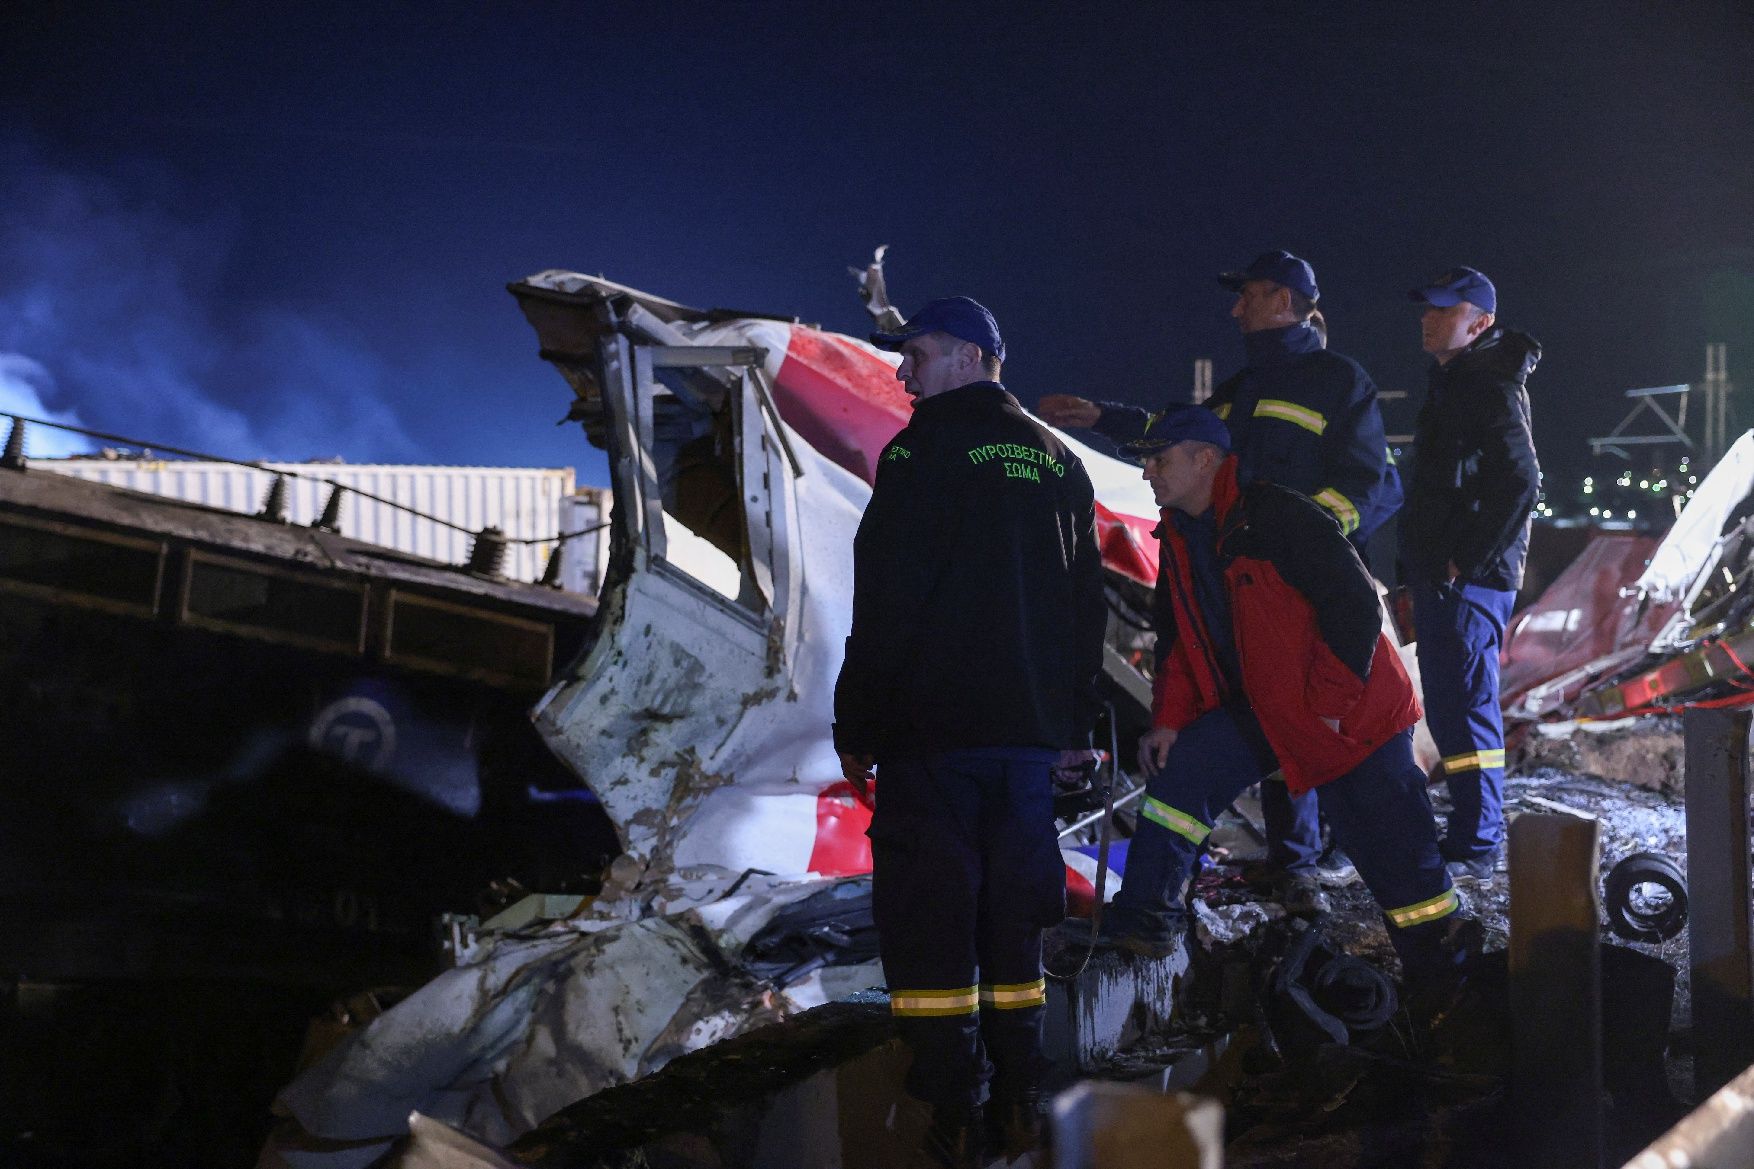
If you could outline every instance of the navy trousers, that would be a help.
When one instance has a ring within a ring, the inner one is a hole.
[[[1444,948],[1445,919],[1461,906],[1439,856],[1433,814],[1407,731],[1395,736],[1350,772],[1315,789],[1319,807],[1383,911],[1388,931],[1410,982],[1447,974],[1460,958]],[[1148,782],[1137,833],[1130,844],[1124,878],[1108,916],[1118,931],[1157,935],[1186,915],[1185,900],[1195,861],[1219,815],[1247,786],[1259,780],[1272,757],[1252,712],[1243,705],[1208,712],[1180,732],[1164,767]]]
[[[1505,628],[1514,604],[1515,593],[1459,582],[1440,586],[1423,581],[1413,587],[1414,617],[1427,724],[1438,747],[1453,806],[1441,848],[1447,860],[1465,860],[1495,854],[1504,841],[1503,788],[1505,749],[1499,691],[1499,661]]]
[[[1038,1089],[1045,1067],[1040,1030],[1046,998],[1041,957],[1041,932],[1065,917],[1065,872],[1053,816],[1050,771],[1059,753],[1031,748],[960,750],[921,758],[884,759],[879,762],[876,806],[869,834],[873,851],[873,910],[892,1013],[914,1057],[906,1079],[907,1091],[942,1114],[961,1115],[981,1102],[989,1076],[994,1097],[1014,1099]]]
[[[1317,794],[1310,791],[1293,797],[1284,782],[1269,779],[1261,784],[1261,801],[1267,845],[1268,864],[1292,872],[1312,872],[1323,852],[1320,823],[1320,812]]]

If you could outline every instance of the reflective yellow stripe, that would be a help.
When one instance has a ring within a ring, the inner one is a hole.
[[[1231,402],[1225,402],[1213,408],[1213,412],[1222,420],[1227,420],[1231,411]]]
[[[1446,757],[1441,761],[1445,774],[1452,774],[1474,769],[1502,769],[1505,764],[1506,752],[1504,748],[1482,750]]]
[[[1358,511],[1348,498],[1334,488],[1325,488],[1311,497],[1318,503],[1332,512],[1340,523],[1343,533],[1349,535],[1358,528],[1360,520]]]
[[[1195,818],[1172,807],[1154,798],[1146,797],[1141,812],[1146,818],[1182,836],[1197,845],[1202,843],[1212,829]]]
[[[1263,398],[1256,406],[1253,416],[1279,419],[1302,427],[1320,436],[1325,430],[1327,422],[1324,416],[1318,412],[1288,401]]]
[[[892,990],[890,996],[892,1014],[899,1016],[926,1017],[971,1014],[979,1012],[978,987],[970,986],[950,990],[924,989]]]
[[[1403,928],[1436,920],[1456,911],[1461,903],[1452,887],[1439,895],[1424,901],[1397,909],[1386,910],[1393,925]]]
[[[1392,448],[1385,447],[1386,462],[1390,465],[1399,465]]]
[[[1046,1004],[1045,982],[1044,978],[1025,983],[982,985],[979,994],[981,1002],[999,1009],[1021,1009],[1042,1006]]]

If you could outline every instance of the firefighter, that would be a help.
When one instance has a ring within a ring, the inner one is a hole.
[[[1242,333],[1247,357],[1243,368],[1218,385],[1206,405],[1227,421],[1242,480],[1266,479],[1301,492],[1330,510],[1362,552],[1369,536],[1391,517],[1402,501],[1399,475],[1388,453],[1375,383],[1356,361],[1326,349],[1325,321],[1317,308],[1320,294],[1312,266],[1286,251],[1268,251],[1256,257],[1245,270],[1221,273],[1217,280],[1237,295],[1231,311]],[[1314,914],[1329,908],[1320,884],[1345,884],[1355,875],[1342,854],[1323,852],[1316,800],[1290,795],[1282,783],[1269,780],[1260,792],[1268,837],[1268,862],[1277,872],[1278,898],[1293,913]],[[1053,425],[1090,427],[1120,443],[1150,434],[1150,416],[1142,409],[1112,402],[1093,402],[1065,394],[1043,397],[1038,412]]]
[[[861,790],[878,778],[871,829],[875,918],[893,1016],[914,1054],[906,1090],[933,1110],[922,1156],[938,1164],[972,1165],[995,1137],[1015,1153],[1037,1142],[1042,1073],[1041,1027],[1046,998],[1041,957],[1042,931],[1063,919],[1065,878],[1052,811],[1052,768],[1085,762],[1099,703],[1097,684],[1106,618],[1091,483],[1077,455],[1027,415],[999,381],[1005,346],[990,312],[973,300],[958,296],[930,303],[896,331],[873,334],[873,343],[902,354],[896,377],[915,400],[913,418],[884,451],[855,543],[853,623],[835,696],[834,738],[847,780]]]
[[[1311,791],[1381,907],[1409,983],[1432,988],[1454,978],[1465,951],[1447,944],[1460,903],[1438,852],[1434,819],[1410,740],[1420,707],[1397,651],[1384,632],[1374,583],[1332,515],[1302,495],[1263,480],[1242,486],[1227,427],[1210,411],[1186,405],[1171,407],[1129,451],[1141,459],[1162,513],[1163,564],[1155,604],[1162,663],[1153,687],[1153,728],[1139,741],[1140,760],[1149,777],[1133,851],[1104,927],[1111,942],[1143,952],[1171,953],[1186,930],[1185,896],[1194,863],[1220,811],[1247,787],[1278,766],[1293,794]]]
[[[1502,793],[1505,752],[1499,694],[1499,653],[1523,574],[1533,510],[1540,488],[1540,471],[1533,442],[1526,379],[1541,358],[1540,344],[1525,334],[1496,325],[1496,287],[1476,270],[1459,266],[1408,294],[1423,305],[1422,346],[1433,359],[1427,397],[1416,420],[1415,459],[1400,535],[1402,561],[1411,591],[1427,722],[1440,752],[1453,807],[1441,848],[1458,885],[1490,881],[1505,840]]]

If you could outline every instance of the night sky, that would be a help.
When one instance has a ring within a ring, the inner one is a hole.
[[[1603,472],[1582,441],[1620,419],[1623,389],[1697,379],[1707,341],[1728,341],[1731,376],[1754,388],[1754,5],[1675,3],[1036,5],[908,5],[734,4],[509,3],[9,4],[0,16],[0,410],[51,411],[92,426],[238,457],[577,466],[584,482],[604,482],[603,462],[575,429],[556,428],[570,391],[545,364],[504,283],[551,266],[591,272],[686,303],[774,311],[862,334],[868,325],[845,269],[890,244],[889,286],[904,311],[932,296],[967,292],[992,306],[1009,341],[1008,383],[1027,404],[1053,390],[1151,403],[1187,396],[1196,356],[1234,370],[1242,350],[1213,274],[1270,247],[1290,248],[1315,264],[1337,349],[1359,359],[1385,389],[1422,389],[1424,364],[1406,288],[1457,262],[1480,267],[1499,283],[1502,322],[1536,334],[1548,353],[1531,382],[1538,444],[1551,477]],[[1406,403],[1389,407],[1390,431],[1412,428]]]

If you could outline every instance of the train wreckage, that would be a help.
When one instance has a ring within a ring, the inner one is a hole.
[[[275,1100],[277,1127],[259,1156],[263,1166],[355,1169],[398,1155],[406,1165],[506,1165],[500,1150],[523,1140],[516,1163],[569,1164],[551,1127],[607,1091],[652,1077],[677,1060],[879,985],[869,907],[868,808],[843,780],[829,737],[830,699],[850,618],[852,540],[880,453],[910,410],[888,353],[791,319],[688,307],[596,277],[550,270],[510,285],[548,360],[574,391],[569,416],[608,454],[615,500],[608,570],[596,605],[547,590],[442,572],[319,532],[249,529],[250,519],[159,507],[95,485],[37,486],[13,458],[0,473],[0,589],[17,605],[66,604],[72,564],[98,582],[79,603],[92,613],[198,627],[202,638],[237,633],[253,619],[274,653],[332,653],[343,643],[359,656],[468,685],[468,698],[429,696],[455,727],[501,726],[509,708],[531,716],[498,731],[506,790],[523,792],[509,830],[539,821],[543,793],[589,790],[592,819],[520,879],[530,893],[495,912],[444,915],[446,970],[317,1050]],[[1522,726],[1748,704],[1754,689],[1754,506],[1754,433],[1726,453],[1664,539],[1602,532],[1515,622],[1506,640],[1506,720]],[[1127,751],[1148,718],[1148,595],[1156,576],[1155,504],[1135,468],[1063,434],[1091,471],[1112,614],[1105,665],[1119,804],[1136,792]],[[1060,990],[1072,1071],[1093,1068],[1148,1033],[1167,1031],[1190,968],[1183,962],[1143,976]],[[1069,797],[1063,839],[1070,903],[1088,913],[1098,865],[1091,846],[1102,811],[1086,791]],[[1201,941],[1221,949],[1274,915],[1241,897],[1201,915]],[[356,621],[325,646],[274,622],[272,597]],[[437,849],[472,860],[459,882],[518,850],[442,832]],[[592,850],[615,853],[596,889],[572,890],[552,874]],[[285,667],[328,680],[310,700],[322,711],[351,697],[347,670],[314,673],[302,659]],[[468,905],[455,883],[422,889],[416,912]],[[302,572],[358,586],[344,603],[295,578]],[[405,960],[357,970],[361,985],[405,978]],[[105,544],[103,565],[89,548],[54,551],[54,540]],[[152,601],[118,593],[151,577]],[[883,1163],[848,1146],[839,1164]],[[251,570],[277,584],[224,578]]]
[[[291,1122],[271,1153],[292,1165],[365,1165],[383,1153],[414,1110],[503,1145],[569,1103],[653,1071],[678,1054],[879,983],[868,910],[869,811],[844,781],[828,735],[831,693],[850,619],[851,544],[881,449],[906,420],[909,402],[894,378],[894,358],[858,341],[779,319],[697,311],[596,278],[548,271],[511,286],[550,360],[576,391],[571,415],[609,452],[615,501],[611,552],[593,645],[535,706],[534,721],[555,754],[597,793],[623,844],[600,894],[561,922],[508,931],[491,922],[458,932],[458,966],[408,998],[282,1092],[279,1105]],[[1135,469],[1070,440],[1091,466],[1112,587],[1141,596],[1155,576],[1155,505]],[[1142,726],[1148,682],[1127,657],[1137,631],[1121,625],[1107,673],[1129,742]],[[1093,867],[1089,857],[1068,849],[1074,883]],[[321,1139],[324,1153],[305,1152],[306,1137]]]
[[[849,615],[851,541],[881,449],[907,416],[890,357],[858,341],[783,319],[694,310],[594,277],[550,270],[510,286],[552,362],[576,392],[571,415],[610,456],[616,502],[612,559],[594,645],[536,705],[535,720],[550,748],[600,796],[624,846],[599,897],[560,920],[490,923],[460,934],[456,965],[290,1084],[277,1105],[288,1120],[263,1163],[337,1167],[369,1164],[402,1135],[411,1112],[501,1148],[581,1099],[648,1074],[678,1056],[879,982],[866,904],[866,810],[840,778],[827,733],[830,695]],[[1746,500],[1754,463],[1754,435],[1732,449],[1660,546],[1605,533],[1516,623],[1507,654],[1507,709],[1523,722],[1745,700],[1737,637],[1749,637]],[[1144,716],[1146,638],[1135,616],[1155,575],[1154,505],[1132,468],[1063,435],[1087,463],[1098,491],[1100,537],[1114,610],[1107,664],[1117,740],[1130,743]],[[1093,865],[1075,833],[1065,837],[1069,885],[1079,893]],[[695,572],[680,571],[669,549],[688,547]],[[1201,930],[1209,943],[1239,914]]]

